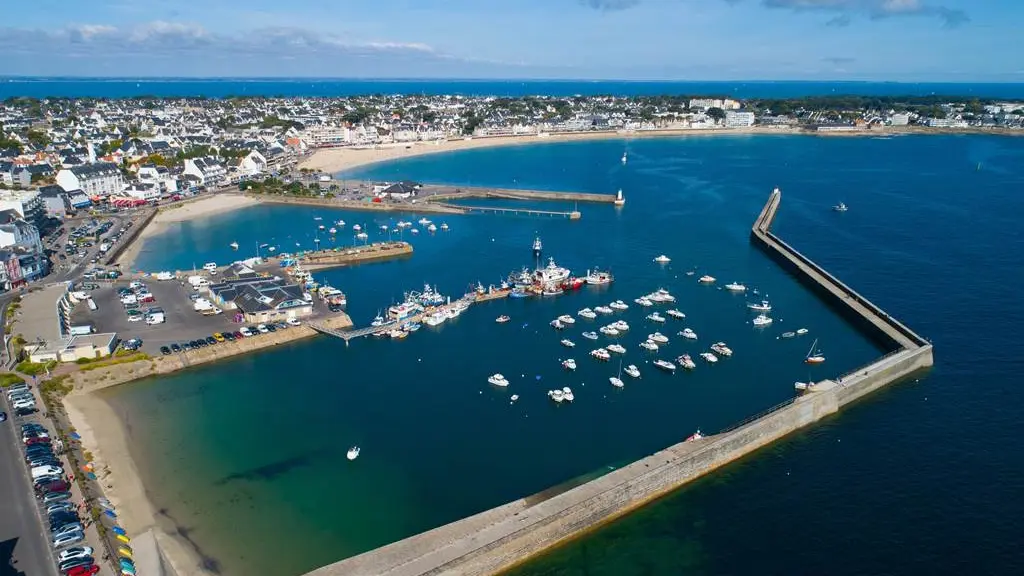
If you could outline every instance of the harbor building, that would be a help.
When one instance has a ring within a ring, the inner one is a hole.
[[[27,341],[25,348],[31,362],[46,362],[50,361],[71,362],[85,358],[92,359],[108,356],[117,348],[117,334],[113,332],[99,334],[95,333],[83,333],[73,334],[70,325],[70,315],[76,301],[63,283],[24,295],[18,319],[18,330]]]
[[[126,187],[121,171],[116,164],[108,162],[99,162],[92,164],[86,164],[61,170],[57,173],[56,180],[57,184],[66,191],[70,193],[77,190],[81,191],[91,198],[103,198],[118,194]]]
[[[212,285],[208,289],[213,301],[226,311],[233,310],[243,315],[246,322],[253,323],[278,322],[293,318],[299,319],[311,316],[313,312],[312,300],[306,300],[303,288],[296,284],[290,284],[282,278],[261,276],[250,270],[239,273],[234,277]]]

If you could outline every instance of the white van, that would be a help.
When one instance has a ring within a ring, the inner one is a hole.
[[[209,272],[213,272],[217,270],[217,264],[213,262],[209,262],[203,265],[203,269]]]
[[[203,288],[209,286],[209,282],[206,278],[199,276],[190,276],[188,279],[189,284],[195,289]]]
[[[156,276],[157,281],[168,281],[174,279],[174,275],[170,272],[166,271],[161,271]]]
[[[155,325],[160,324],[165,322],[165,317],[164,313],[160,312],[161,313],[152,313],[147,316],[145,321],[147,325]]]
[[[32,468],[31,471],[31,478],[34,480],[42,476],[55,475],[59,475],[63,474],[63,470],[58,467],[50,465],[45,465]]]
[[[95,311],[99,308],[98,307],[94,300],[92,298],[88,298],[86,301],[88,306],[90,310]]]

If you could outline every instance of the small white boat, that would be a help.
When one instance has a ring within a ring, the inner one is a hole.
[[[699,429],[686,438],[685,442],[690,442],[694,441],[699,440],[705,437]]]
[[[619,354],[623,354],[627,351],[624,347],[618,344],[611,344],[605,348],[610,352]]]
[[[671,259],[665,255],[662,254],[654,258],[654,262],[658,263],[663,264],[671,262]]]
[[[664,335],[659,332],[657,332],[648,335],[648,339],[655,342],[659,344],[667,344],[669,341],[668,337]]]
[[[612,324],[609,325],[614,328],[620,332],[624,332],[629,330],[630,328],[629,324],[623,320],[619,320]]]
[[[506,315],[502,315],[498,317],[497,317],[495,321],[497,323],[505,323],[509,321],[510,317]]]
[[[351,461],[357,459],[360,454],[360,448],[357,446],[353,446],[348,450],[347,455],[347,459]]]
[[[666,314],[674,318],[679,319],[685,319],[686,315],[682,312],[676,309],[672,309],[667,311],[666,310]]]
[[[565,399],[563,390],[552,390],[547,393],[551,399],[557,403],[561,403]]]
[[[410,230],[411,234],[416,235],[419,233],[419,229],[414,228]]]
[[[628,304],[624,303],[622,300],[617,300],[609,304],[609,307],[616,310],[625,310],[629,308]]]
[[[598,313],[608,315],[606,314],[611,314],[614,312],[611,308],[604,306],[598,306],[594,308],[594,311]]]
[[[803,335],[808,333],[810,331],[809,330],[805,328],[801,328],[797,330],[796,329],[796,334],[799,335]]]
[[[690,328],[685,328],[684,330],[678,333],[681,337],[691,340],[695,340],[698,338],[696,333]]]
[[[773,322],[772,318],[764,314],[761,314],[754,318],[752,322],[755,327],[764,327],[769,325]]]
[[[627,154],[628,153],[624,152],[621,159],[621,162],[624,166],[627,162]]]
[[[510,401],[513,402],[517,401],[519,399],[519,395],[518,394],[514,394],[510,397]]]
[[[331,235],[335,235],[337,232],[337,228],[333,227],[331,227],[328,231]]]
[[[660,359],[654,361],[654,365],[662,369],[673,373],[676,369],[676,367],[673,363]]]
[[[491,376],[487,379],[490,384],[501,387],[507,387],[509,384],[508,380],[500,373],[496,373]]]
[[[702,352],[700,355],[706,362],[711,363],[715,363],[719,360],[713,353],[709,352]]]
[[[659,313],[655,312],[646,316],[647,321],[648,320],[659,323],[666,323],[666,318],[662,316]]]
[[[597,340],[599,337],[597,333],[592,331],[590,332],[583,332],[582,335],[585,338],[593,340]]]
[[[437,230],[437,226],[433,224],[429,224],[431,225],[427,226],[427,231],[430,232],[436,232]]]
[[[612,282],[613,278],[610,272],[595,270],[594,271],[588,270],[585,279],[585,283],[592,285],[604,285]]]
[[[637,304],[643,307],[649,307],[653,306],[653,302],[649,298],[645,297],[641,297],[634,300]]]
[[[566,359],[561,363],[564,368],[568,370],[575,371],[576,369],[576,363],[574,359]]]
[[[364,232],[361,232],[356,235],[356,238],[360,240],[364,240],[368,239],[368,234]]]
[[[691,370],[695,369],[696,365],[692,359],[689,354],[684,354],[676,359],[681,364],[684,369]]]
[[[790,332],[784,332],[781,334],[781,338],[783,338],[787,339],[792,338],[796,336],[795,332],[788,331]]]
[[[564,326],[558,319],[551,321],[550,325],[556,329],[557,330],[561,330],[565,328],[565,324]]]
[[[772,309],[772,307],[768,300],[763,300],[759,303],[748,303],[747,307],[751,310],[759,312],[770,312]]]
[[[335,224],[339,227],[344,227],[346,224],[344,220],[338,220]]]
[[[723,342],[719,342],[714,344],[710,347],[712,351],[723,357],[729,357],[733,355],[733,351]]]
[[[811,385],[808,383],[796,381],[794,385],[795,390],[800,391],[805,391]]]
[[[724,289],[735,292],[745,292],[747,289],[745,285],[738,283],[735,282],[724,285]]]
[[[563,395],[563,399],[568,402],[574,402],[574,395],[572,391],[569,387],[564,387],[562,390]]]
[[[656,351],[660,348],[654,341],[650,340],[646,340],[646,341],[641,343],[640,346],[650,351]]]
[[[322,231],[325,230],[325,225],[322,224],[318,226],[318,230]]]
[[[442,223],[440,228],[442,231],[446,231],[449,230],[449,225],[446,224],[448,223]]]
[[[601,333],[607,336],[617,336],[621,333],[617,329],[609,325],[610,326],[604,326],[599,329]]]
[[[562,345],[568,348],[572,348],[575,347],[575,343],[572,341],[568,339],[564,339],[560,341]]]
[[[709,275],[704,275],[697,281],[701,283],[710,284],[716,282],[716,278],[713,277]]]
[[[600,360],[605,361],[610,360],[610,353],[603,348],[599,348],[590,352],[590,355]]]
[[[624,372],[628,375],[633,378],[640,378],[641,374],[637,366],[631,364],[624,369]]]
[[[610,383],[615,387],[619,388],[623,388],[624,386],[624,382],[618,377],[613,376],[609,378]]]
[[[849,209],[848,208],[843,202],[840,202],[840,203],[832,207],[832,210],[838,212],[845,212]]]
[[[822,363],[826,360],[824,356],[820,350],[816,350],[818,340],[815,339],[805,358],[805,363],[812,364],[817,364]]]
[[[431,224],[431,221],[425,217],[423,217],[417,222],[421,225],[425,226]]]
[[[575,319],[569,315],[565,314],[567,315],[562,315],[557,318],[560,322],[567,325],[571,325],[575,323]]]
[[[594,311],[589,308],[585,308],[577,312],[578,316],[588,319],[593,319],[597,317],[597,315]]]
[[[646,298],[656,302],[675,302],[676,298],[673,296],[666,290],[662,288],[660,288]]]
[[[361,225],[357,224],[355,224],[351,229],[357,232],[361,231],[362,229]]]
[[[237,250],[239,249],[239,245],[237,242],[233,241],[233,242],[228,245],[232,248],[232,249]]]

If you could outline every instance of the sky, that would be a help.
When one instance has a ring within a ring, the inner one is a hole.
[[[535,78],[657,80],[852,80],[970,82],[1024,82],[1024,45],[1016,37],[1024,18],[1024,0],[245,0],[89,0],[34,0],[6,5],[0,29],[0,76],[442,78]]]

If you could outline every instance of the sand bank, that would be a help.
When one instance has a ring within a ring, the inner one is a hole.
[[[258,200],[239,194],[221,194],[204,196],[160,209],[151,222],[132,240],[132,244],[117,257],[117,264],[128,267],[133,263],[145,239],[164,232],[173,224],[235,210],[258,204]]]
[[[797,132],[786,128],[752,128],[729,129],[683,129],[640,131],[606,131],[578,133],[551,134],[543,137],[534,135],[483,137],[442,141],[389,144],[371,148],[367,147],[334,148],[317,150],[312,156],[301,163],[299,167],[334,173],[374,163],[428,154],[479,148],[575,141],[611,139],[636,139],[641,138],[713,135],[774,134],[788,134]]]
[[[152,558],[136,557],[136,562],[165,567],[164,576],[205,576],[213,574],[201,568],[201,559],[187,544],[172,534],[173,527],[161,526],[157,516],[157,511],[149,499],[128,448],[127,431],[112,407],[96,395],[76,393],[65,397],[63,401],[68,417],[80,436],[83,448],[92,453],[95,471],[104,492],[117,511],[119,524],[133,537],[150,533],[157,543],[148,553]],[[143,550],[135,549],[137,555]]]

